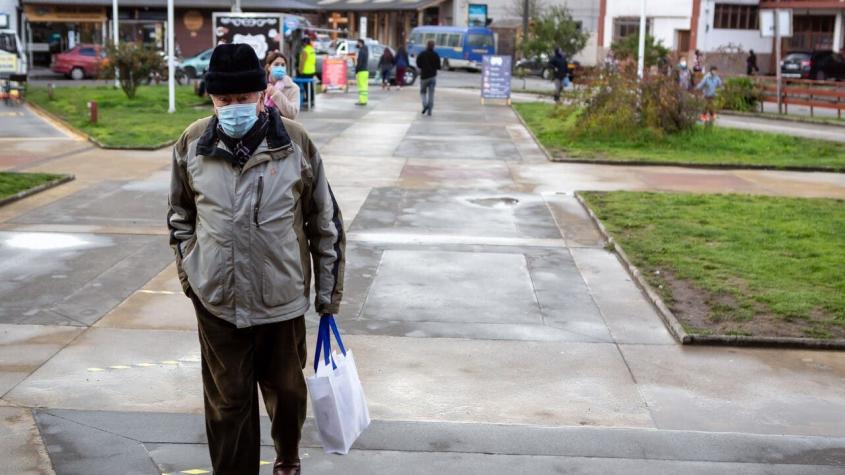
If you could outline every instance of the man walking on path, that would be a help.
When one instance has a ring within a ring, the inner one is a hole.
[[[338,312],[341,299],[344,268],[345,237],[341,215],[326,176],[320,155],[301,124],[282,118],[275,108],[265,108],[266,75],[252,47],[245,44],[225,44],[215,47],[205,79],[216,114],[191,124],[174,147],[168,218],[170,238],[182,287],[195,306],[201,348],[206,430],[215,475],[258,474],[260,443],[258,385],[271,421],[271,434],[277,454],[273,475],[300,474],[299,444],[306,413],[307,392],[303,372],[306,357],[304,316],[309,307],[309,291],[313,260],[316,311],[324,317]]]
[[[561,91],[567,87],[569,82],[568,75],[568,60],[566,56],[558,46],[549,62],[549,64],[553,71],[554,77],[555,90],[554,99],[556,103],[560,102]]]
[[[756,73],[759,73],[759,68],[757,64],[757,58],[755,52],[751,49],[746,59],[747,75],[750,76]]]
[[[721,79],[718,75],[716,66],[711,66],[710,70],[696,87],[696,89],[702,90],[705,100],[705,109],[703,119],[705,123],[711,126],[716,116],[715,105],[715,101],[718,90],[722,84]]]
[[[434,96],[437,72],[441,66],[441,59],[434,49],[435,45],[434,41],[429,40],[426,49],[417,56],[416,64],[420,72],[420,91],[422,103],[422,113],[431,116],[434,102]]]
[[[368,82],[369,78],[368,61],[369,51],[363,39],[359,39],[357,42],[358,53],[357,51],[357,59],[355,71],[359,97],[358,102],[355,104],[361,106],[366,106],[368,101]]]

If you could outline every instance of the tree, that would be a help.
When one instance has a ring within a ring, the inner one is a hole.
[[[614,42],[611,46],[615,56],[619,61],[628,60],[637,61],[639,52],[639,34],[632,34]],[[670,51],[663,45],[662,40],[655,41],[654,37],[650,35],[646,35],[645,48],[645,67],[647,68],[656,65],[667,58]]]
[[[505,12],[507,16],[521,19],[524,16],[525,0],[511,0],[511,2],[505,6]],[[545,9],[544,1],[542,0],[528,0],[529,19],[539,17]]]
[[[118,47],[111,46],[107,47],[107,56],[100,73],[106,78],[114,78],[115,69],[117,69],[121,88],[129,99],[133,99],[139,84],[150,77],[151,73],[164,71],[164,62],[159,52],[149,47],[132,43],[120,43]]]
[[[521,46],[521,50],[528,57],[536,57],[542,54],[551,54],[556,47],[560,47],[569,56],[575,55],[584,48],[590,35],[582,30],[580,22],[575,21],[570,12],[565,6],[554,6],[543,10],[531,19],[528,34]]]

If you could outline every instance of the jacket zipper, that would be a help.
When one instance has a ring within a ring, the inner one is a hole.
[[[254,208],[254,222],[257,228],[260,228],[259,216],[260,206],[262,198],[263,190],[263,175],[260,174],[257,189],[257,195],[256,202]]]

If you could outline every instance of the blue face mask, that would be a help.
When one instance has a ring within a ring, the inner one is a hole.
[[[256,122],[258,118],[257,113],[257,103],[248,103],[244,104],[234,104],[227,106],[217,108],[217,114],[220,126],[227,135],[233,138],[241,138],[249,131]]]
[[[286,67],[284,66],[274,66],[272,67],[271,68],[271,74],[273,78],[277,80],[281,80],[286,74]]]

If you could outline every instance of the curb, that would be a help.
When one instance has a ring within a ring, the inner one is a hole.
[[[546,156],[548,161],[558,163],[591,164],[618,166],[657,167],[672,167],[696,169],[731,170],[762,170],[833,173],[845,174],[845,167],[840,169],[819,167],[798,167],[794,166],[776,167],[761,165],[703,164],[695,164],[675,162],[650,162],[633,160],[629,161],[618,161],[603,159],[558,158],[552,155],[546,147],[542,144],[517,110],[511,107],[516,116]]]
[[[777,121],[816,125],[845,128],[845,120],[835,119],[831,119],[830,121],[822,120],[815,120],[800,116],[790,116],[766,115],[758,113],[737,111],[732,111],[722,110],[719,114],[737,117],[746,117]]]
[[[26,101],[27,105],[38,114],[45,116],[51,120],[57,122],[63,127],[75,134],[84,138],[95,145],[99,148],[109,150],[127,150],[150,151],[158,150],[174,144],[178,139],[169,140],[152,146],[140,146],[136,147],[130,146],[115,146],[105,145],[95,138],[83,131],[70,124],[60,117],[41,106],[31,101]]]
[[[612,237],[581,195],[576,190],[575,197],[590,217],[594,225],[616,254],[630,276],[656,310],[669,331],[678,342],[684,345],[695,344],[699,345],[784,348],[839,350],[845,350],[845,339],[824,340],[796,337],[776,337],[754,336],[724,335],[699,335],[689,334],[678,319],[665,303],[659,295],[642,276],[640,270],[633,264],[619,244]]]
[[[15,194],[2,199],[0,199],[0,207],[4,206],[23,199],[35,194],[71,181],[75,179],[75,175],[66,175],[29,189],[23,190]]]

